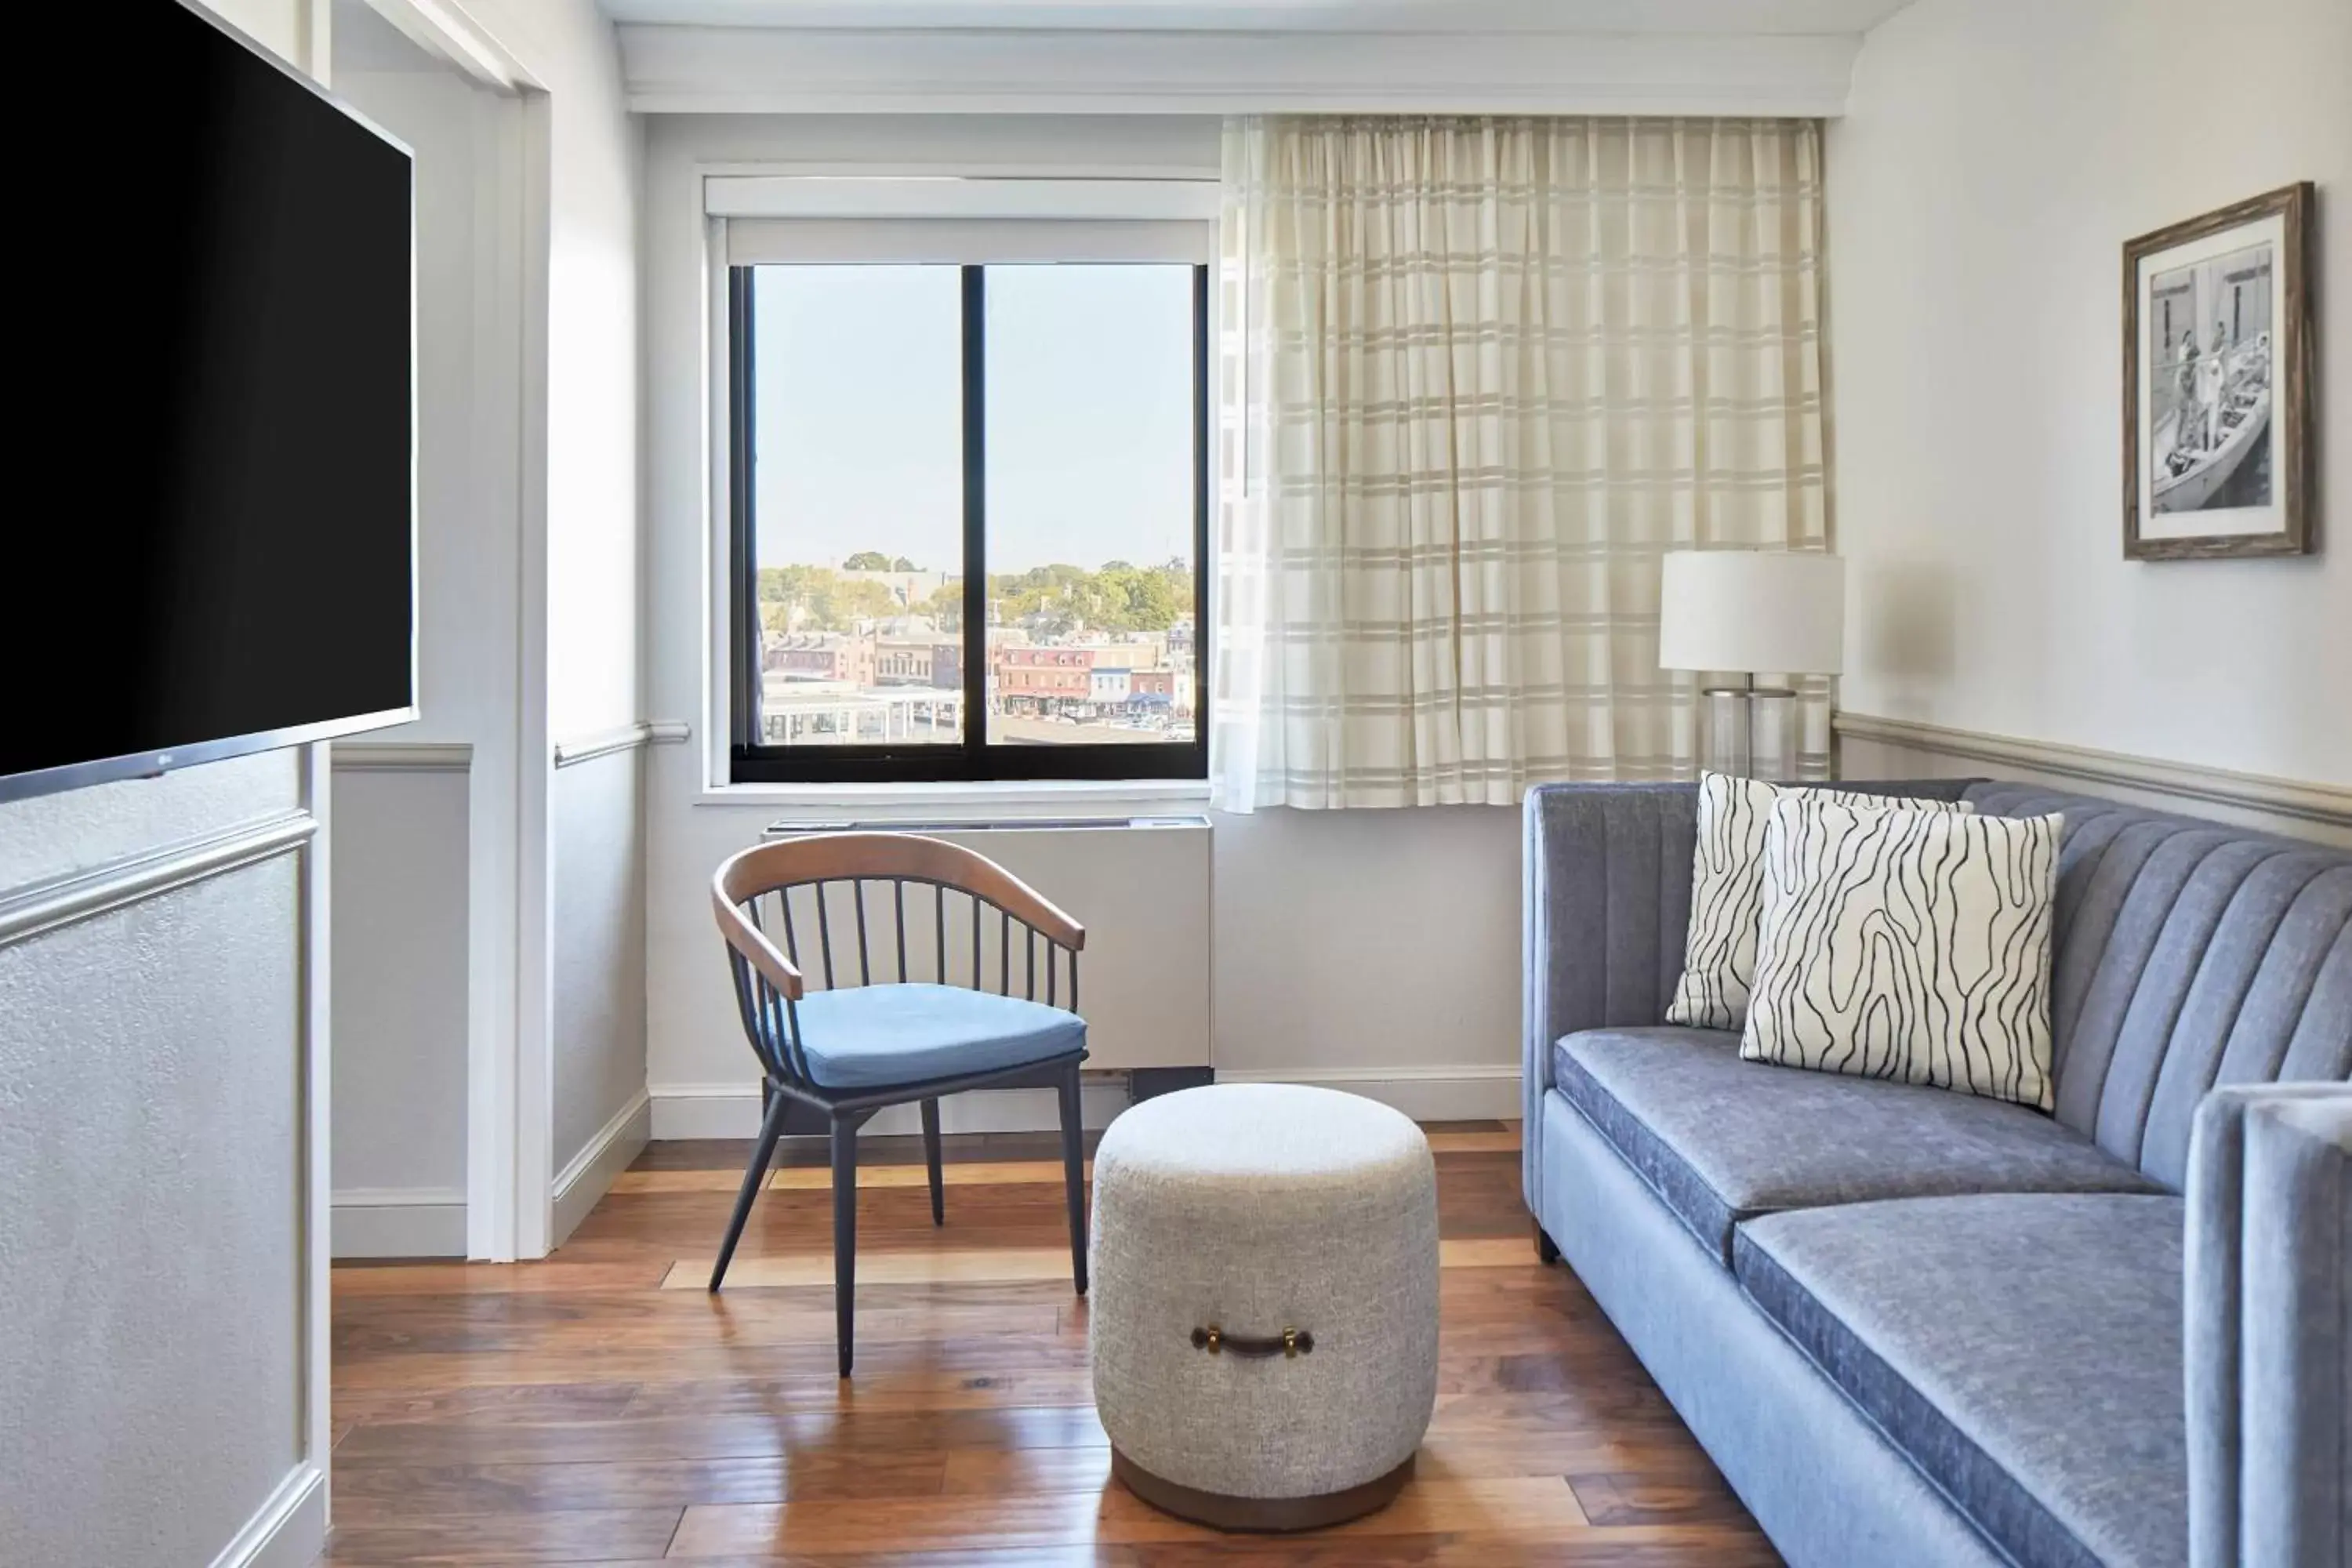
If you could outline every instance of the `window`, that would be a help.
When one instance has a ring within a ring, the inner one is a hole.
[[[730,266],[733,649],[731,777],[738,782],[1204,778],[1206,719],[1202,681],[1207,497],[1207,268],[1184,261],[867,262],[761,261]]]

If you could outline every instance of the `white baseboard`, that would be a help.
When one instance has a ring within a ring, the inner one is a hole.
[[[1333,1088],[1382,1101],[1421,1121],[1511,1119],[1520,1115],[1520,1068],[1500,1065],[1217,1070],[1217,1081],[1306,1083]],[[652,1086],[651,1137],[656,1141],[691,1139],[749,1139],[758,1132],[761,1107],[756,1087],[740,1084],[677,1084]],[[948,1098],[941,1104],[942,1130],[949,1132],[1045,1131],[1058,1128],[1058,1104],[1050,1090],[978,1090]],[[1082,1094],[1083,1124],[1092,1129],[1105,1126],[1129,1101],[1118,1083],[1088,1081]],[[914,1133],[920,1130],[917,1108],[911,1105],[884,1110],[866,1127],[874,1134]]]
[[[364,1188],[338,1190],[332,1194],[331,1255],[336,1258],[464,1258],[467,1254],[467,1195],[463,1188]]]
[[[689,1139],[748,1139],[757,1135],[761,1115],[761,1100],[755,1084],[682,1084],[652,1087],[652,1138],[656,1141]],[[1050,1089],[982,1089],[947,1097],[940,1101],[942,1131],[950,1133],[1037,1131],[1059,1129],[1058,1097]],[[1081,1120],[1087,1128],[1103,1128],[1128,1102],[1124,1088],[1115,1083],[1089,1082],[1081,1089]],[[872,1135],[914,1134],[920,1131],[919,1107],[910,1104],[882,1110],[863,1130]]]
[[[550,1241],[560,1246],[642,1151],[651,1136],[652,1114],[649,1094],[641,1089],[557,1173],[552,1187],[553,1224]]]
[[[318,1466],[306,1460],[290,1472],[259,1510],[215,1557],[211,1568],[308,1568],[323,1551],[327,1530],[327,1477]]]
[[[1297,1083],[1329,1088],[1381,1101],[1421,1121],[1511,1120],[1521,1116],[1522,1069],[1517,1063],[1488,1065],[1445,1065],[1413,1067],[1312,1068],[1217,1070],[1218,1083]]]

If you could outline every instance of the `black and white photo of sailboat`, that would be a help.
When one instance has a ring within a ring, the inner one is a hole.
[[[2151,375],[2150,510],[2160,513],[2268,507],[2272,499],[2273,247],[2263,243],[2153,276],[2146,317]]]
[[[2121,485],[2124,555],[2134,561],[2202,560],[2305,553],[2313,549],[2315,354],[2311,253],[2315,185],[2305,182],[2285,185],[2129,238],[2123,245],[2122,422]]]

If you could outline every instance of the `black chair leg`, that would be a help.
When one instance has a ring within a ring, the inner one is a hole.
[[[854,1338],[854,1289],[856,1215],[856,1122],[835,1115],[830,1128],[834,1217],[834,1237],[838,1365],[841,1378],[851,1375]]]
[[[932,1214],[935,1226],[943,1225],[943,1178],[939,1100],[934,1098],[920,1100],[919,1108]]]
[[[1085,1296],[1088,1288],[1087,1221],[1079,1068],[1073,1064],[1058,1085],[1067,1208],[1072,1251],[1074,1285],[1076,1295]]]
[[[768,1167],[785,1120],[788,1098],[775,1092],[763,1079],[762,1089],[767,1104],[761,1128],[708,1286],[710,1293],[719,1291]]]

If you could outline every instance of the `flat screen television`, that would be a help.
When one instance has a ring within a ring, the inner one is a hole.
[[[415,716],[412,160],[407,151],[269,55],[180,0],[125,0],[87,9],[108,111],[78,118],[62,142],[27,159],[14,200],[44,238],[17,258],[26,276],[14,378],[30,425],[0,578],[0,802],[400,722]]]

